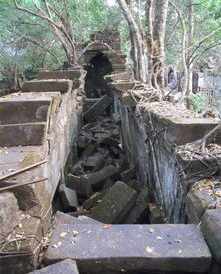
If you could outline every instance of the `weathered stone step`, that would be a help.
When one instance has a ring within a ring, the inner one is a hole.
[[[80,271],[85,272],[103,273],[107,271],[166,271],[205,272],[209,269],[211,261],[211,255],[208,248],[198,227],[194,225],[115,225],[69,225],[58,225],[53,234],[50,245],[46,253],[45,262],[48,264],[68,258],[76,260]]]
[[[20,146],[18,145],[25,146],[37,146],[42,145],[45,134],[46,123],[40,122],[42,123],[36,123],[16,124],[4,125],[0,125],[0,147],[5,147]]]
[[[57,79],[51,79],[47,80],[35,80],[24,82],[22,89],[23,92],[53,92],[57,91],[63,93],[65,93],[71,90],[72,88],[73,83],[71,80]]]
[[[83,71],[84,70],[75,69],[77,70],[67,70],[49,71],[40,71],[38,75],[38,79],[42,80],[43,79],[65,79],[76,80],[82,77]]]
[[[46,123],[48,110],[51,101],[49,100],[43,100],[35,101],[37,100],[32,101],[28,100],[30,101],[4,101],[0,102],[0,125],[8,124],[27,123],[37,122],[41,122],[45,121]]]
[[[75,261],[73,260],[68,259],[61,262],[54,264],[42,269],[34,271],[28,274],[79,274],[77,266]]]

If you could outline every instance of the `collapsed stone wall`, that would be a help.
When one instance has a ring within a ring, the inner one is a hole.
[[[156,102],[141,104],[136,104],[131,95],[125,96],[133,85],[127,81],[121,80],[112,85],[115,90],[116,111],[118,112],[121,118],[123,143],[129,160],[136,168],[141,185],[147,184],[150,189],[153,202],[157,204],[162,210],[167,222],[174,223],[182,223],[186,220],[185,205],[186,196],[193,184],[200,180],[218,173],[219,169],[218,158],[219,160],[219,150],[209,155],[201,155],[197,151],[193,157],[188,157],[188,152],[185,152],[187,144],[191,143],[200,139],[211,129],[217,125],[218,119],[195,118],[193,113],[180,109],[171,103],[167,102],[162,103]],[[220,144],[219,134],[213,137],[215,144]]]
[[[221,243],[218,231],[221,229],[220,192],[220,155],[221,150],[220,145],[220,130],[210,138],[206,154],[197,145],[196,141],[201,139],[209,131],[216,126],[219,120],[210,118],[200,118],[190,111],[184,110],[168,102],[139,102],[140,98],[133,94],[133,89],[138,84],[128,79],[121,80],[119,76],[111,76],[113,82],[110,84],[115,91],[116,112],[121,116],[121,121],[122,141],[131,164],[135,166],[141,185],[148,185],[150,194],[149,199],[149,203],[150,221],[173,223],[192,223],[201,225],[202,230],[215,259],[215,265],[212,273],[220,273],[220,251]],[[152,209],[158,208],[159,219],[151,218],[151,214],[156,214]],[[142,87],[140,90],[142,94]]]
[[[1,176],[6,178],[2,183],[6,188],[12,185],[7,192],[0,192],[0,202],[1,206],[0,217],[0,236],[1,242],[0,273],[26,273],[37,266],[39,257],[52,224],[52,201],[56,190],[64,172],[65,164],[72,148],[73,143],[77,138],[80,125],[85,71],[79,70],[50,72],[42,71],[39,75],[39,79],[24,83],[21,93],[12,94],[9,96],[1,97],[0,102],[1,110],[0,127],[1,135],[0,140],[1,162]],[[35,180],[39,182],[32,184],[28,184]],[[11,173],[16,174],[10,178]],[[25,183],[28,185],[18,186]]]

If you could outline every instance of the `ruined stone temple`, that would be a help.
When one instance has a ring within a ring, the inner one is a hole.
[[[87,274],[94,273],[107,274],[132,273],[169,274],[200,273],[221,274],[221,183],[220,178],[221,140],[219,131],[212,136],[207,147],[207,153],[200,150],[194,144],[218,124],[218,120],[213,118],[198,118],[192,111],[181,109],[169,102],[161,102],[152,96],[143,84],[135,81],[120,47],[120,34],[116,31],[96,32],[87,43],[79,49],[80,68],[64,70],[49,71],[43,70],[39,72],[38,78],[24,83],[21,92],[0,97],[0,274],[24,274],[28,273],[43,274]]]

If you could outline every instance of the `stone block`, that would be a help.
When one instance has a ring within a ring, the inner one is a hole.
[[[153,203],[149,203],[149,219],[151,224],[161,224],[165,223],[165,216],[161,207]]]
[[[89,170],[97,171],[98,170],[104,166],[105,162],[104,156],[100,153],[96,153],[92,155],[87,158],[85,162],[84,166]]]
[[[202,221],[201,228],[204,235],[205,240],[206,240],[215,259],[220,265],[221,263],[221,232],[220,234],[221,228],[221,209],[210,209],[212,210],[207,210],[202,219]]]
[[[38,77],[39,80],[54,79],[65,79],[76,80],[80,78],[83,73],[84,75],[84,71],[79,69],[74,69],[76,70],[67,70],[49,71],[43,70],[39,72]]]
[[[83,207],[84,209],[88,210],[95,206],[96,206],[97,202],[98,204],[100,200],[101,201],[103,197],[103,193],[97,192],[93,194],[90,198],[85,201],[84,200]]]
[[[123,271],[140,272],[157,271],[192,272],[197,272],[202,273],[208,271],[211,261],[211,255],[202,235],[198,227],[194,225],[166,225],[101,225],[97,226],[93,225],[61,225],[57,227],[53,234],[50,246],[46,252],[45,263],[51,263],[68,258],[76,260],[80,272],[105,273],[109,271]]]
[[[22,90],[24,92],[53,92],[57,91],[58,92],[65,93],[71,90],[73,84],[71,80],[67,80],[59,79],[61,80],[56,79],[52,79],[50,80],[34,80],[26,82],[23,83]]]
[[[92,193],[92,186],[101,187],[104,181],[112,176],[117,174],[120,170],[118,168],[112,165],[108,165],[101,169],[101,170],[78,176],[77,176],[70,174],[68,175],[67,186],[77,191],[77,193],[87,196],[90,196]]]
[[[55,223],[56,225],[67,224],[72,224],[70,225],[79,224],[101,224],[101,222],[99,222],[87,216],[82,215],[78,217],[74,217],[68,214],[63,213],[58,211],[55,215]]]
[[[76,262],[74,260],[68,259],[63,261],[62,261],[44,268],[39,270],[34,271],[28,274],[79,274],[79,273]]]
[[[13,193],[7,192],[3,192],[5,193],[0,193],[0,241],[4,240],[13,230],[18,224],[19,222],[19,217],[20,213],[18,205],[17,200]]]
[[[79,194],[87,197],[91,197],[89,196],[92,195],[92,187],[90,181],[89,181],[83,176],[77,176],[70,174],[67,175],[66,185],[67,187],[72,189],[76,191]]]
[[[204,191],[203,189],[199,190],[194,190],[193,188],[188,194],[186,198],[185,209],[188,219],[188,223],[192,223],[196,224],[200,222],[202,217],[206,210],[206,209],[211,207],[216,204],[215,203],[214,199],[208,191]]]
[[[89,216],[95,219],[104,223],[118,223],[122,222],[126,215],[130,210],[132,206],[133,206],[137,196],[137,192],[125,184],[125,183],[118,181],[110,188],[104,196],[102,200],[98,205],[91,209],[91,212]]]
[[[148,208],[149,192],[147,188],[143,188],[138,195],[136,201],[134,205],[129,212],[127,216],[124,220],[123,223],[128,224],[138,224],[141,220],[142,222],[142,217],[146,217],[147,215]],[[149,222],[148,221],[147,219],[145,223]],[[145,213],[146,211],[146,215]]]
[[[59,188],[59,191],[62,203],[65,209],[74,208],[76,209],[78,206],[78,200],[76,191],[69,188],[67,188],[65,184],[61,184]]]
[[[46,123],[40,123],[20,124],[0,125],[0,147],[4,147],[21,146],[39,146],[43,144],[44,136],[45,138],[45,133]]]
[[[112,176],[116,175],[119,171],[119,169],[113,165],[108,165],[98,171],[84,175],[85,180],[89,180],[87,181],[90,182],[92,186],[98,186],[96,187],[102,186],[102,185],[104,181]]]
[[[0,256],[0,273],[3,274],[25,274],[33,270],[34,266],[32,265],[34,264],[32,255],[28,254],[21,254],[13,255],[14,254],[10,255]]]
[[[113,103],[113,98],[107,95],[105,95],[97,102],[90,107],[84,114],[84,119],[88,122],[92,122],[96,121],[97,117],[100,115],[102,115],[107,108],[108,107]]]
[[[48,110],[50,104],[50,100],[29,101],[31,100],[27,101],[5,101],[0,102],[0,125],[11,124],[26,123],[43,122],[47,120],[47,116]]]
[[[121,173],[121,180],[125,182],[127,182],[132,179],[136,178],[136,171],[135,167],[132,167],[126,170]]]
[[[171,107],[172,111],[170,116],[163,115],[163,111],[161,110],[157,111],[157,105],[156,107],[156,111],[150,111],[152,121],[153,125],[156,129],[156,131],[166,128],[165,134],[164,138],[170,143],[174,143],[177,145],[184,145],[198,140],[204,137],[206,133],[207,133],[211,130],[217,125],[218,121],[214,119],[202,118],[195,118],[190,114],[188,118],[180,116],[180,117],[173,116],[172,110],[173,112],[174,107]],[[217,130],[216,134],[216,138],[215,140],[217,144],[221,143],[221,138],[219,138],[220,132],[221,131]],[[150,117],[147,110],[145,114],[145,122],[149,124]],[[153,110],[154,106],[153,104],[152,108]]]
[[[43,237],[43,229],[42,224],[40,218],[35,218],[28,215],[27,214],[26,218],[21,221],[19,226],[17,226],[7,239],[7,241],[1,247],[1,253],[5,255],[0,257],[0,273],[15,274],[23,274],[31,271],[37,267],[39,253],[41,249],[41,241]]]
[[[83,112],[89,111],[87,110],[89,109],[96,103],[101,99],[99,98],[85,98],[83,102]]]

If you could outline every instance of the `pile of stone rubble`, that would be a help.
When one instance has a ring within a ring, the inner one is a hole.
[[[130,167],[126,161],[123,150],[120,143],[120,134],[119,125],[112,118],[102,117],[99,121],[95,122],[89,123],[82,127],[78,140],[77,145],[78,160],[68,168],[66,179],[66,186],[61,185],[60,190],[62,200],[66,201],[65,206],[69,200],[69,206],[76,209],[74,216],[84,215],[89,216],[94,219],[107,224],[126,223],[134,223],[147,222],[148,190],[140,187],[136,179],[135,167]]]

